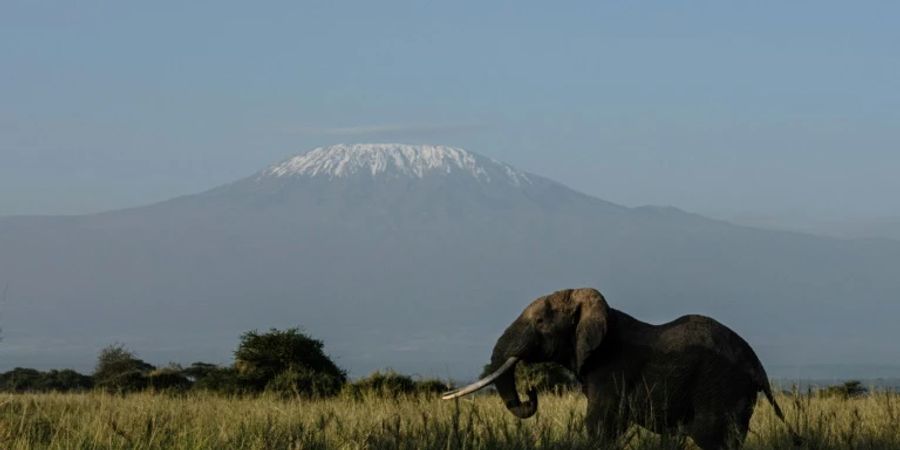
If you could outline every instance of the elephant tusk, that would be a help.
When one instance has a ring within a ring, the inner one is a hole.
[[[442,400],[448,400],[460,397],[477,391],[489,385],[511,368],[520,360],[516,357],[510,357],[501,367],[486,377],[474,383],[459,389],[447,392],[442,395]]]

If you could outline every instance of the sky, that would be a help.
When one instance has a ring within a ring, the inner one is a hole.
[[[773,219],[858,220],[900,216],[900,26],[900,2],[588,2],[549,5],[545,2],[222,2],[4,1],[0,2],[0,215],[85,213],[144,204],[202,190],[252,174],[270,164],[321,145],[360,142],[432,143],[463,147],[562,182],[587,193],[624,205],[668,205],[721,218],[750,217]]]

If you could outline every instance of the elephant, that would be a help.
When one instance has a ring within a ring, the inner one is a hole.
[[[691,437],[696,445],[705,450],[737,447],[743,443],[759,391],[763,393],[779,418],[784,422],[784,415],[774,397],[764,368],[749,344],[733,331],[711,318],[699,315],[687,315],[662,325],[651,325],[610,307],[601,293],[591,288],[561,290],[534,300],[505,331],[494,346],[488,376],[468,386],[444,394],[443,399],[454,399],[493,384],[509,412],[522,419],[533,416],[538,408],[538,394],[532,389],[527,392],[527,400],[520,399],[516,386],[514,366],[518,363],[555,362],[571,370],[580,382],[587,401],[585,424],[590,435],[603,442],[615,443],[633,422],[654,432]],[[791,431],[796,444],[799,437]]]

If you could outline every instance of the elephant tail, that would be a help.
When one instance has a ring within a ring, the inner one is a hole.
[[[765,396],[768,401],[772,406],[777,417],[782,421],[786,423],[785,417],[779,405],[775,399],[770,387],[768,383],[765,383],[761,390],[762,390]]]
[[[804,445],[804,440],[791,426],[787,421],[779,405],[775,399],[768,381],[767,380],[762,383],[761,389],[769,403],[771,404],[774,410],[775,414],[787,427],[792,440],[793,445],[798,447]]]
[[[787,420],[780,406],[774,397],[769,380],[768,376],[761,362],[746,342],[744,342],[749,353],[747,361],[749,364],[748,370],[757,387],[757,392],[762,391],[766,398],[773,408],[775,414],[785,425],[791,437],[793,445],[799,447],[804,446],[804,439],[798,434]]]

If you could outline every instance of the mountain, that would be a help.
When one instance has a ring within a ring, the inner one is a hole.
[[[848,224],[844,226],[844,234],[857,237],[884,238],[900,241],[900,217],[887,217],[883,218],[875,219]]]
[[[256,328],[299,326],[325,342],[327,351],[356,376],[384,366],[415,373],[468,378],[478,373],[498,335],[532,298],[566,286],[599,287],[613,306],[650,321],[662,322],[690,312],[712,315],[745,336],[771,368],[791,366],[782,376],[799,376],[802,364],[852,364],[900,362],[895,318],[900,316],[900,243],[886,240],[841,240],[737,226],[666,207],[627,208],[577,192],[557,182],[455,147],[360,144],[319,148],[274,165],[241,180],[203,192],[137,208],[81,216],[0,218],[0,284],[9,281],[9,299],[0,310],[0,370],[16,366],[89,368],[100,347],[120,341],[152,362],[229,361],[240,332]]]
[[[794,231],[846,239],[890,239],[900,241],[900,217],[893,216],[870,218],[815,219],[803,214],[746,214],[724,214],[723,218],[733,223],[760,228]]]

